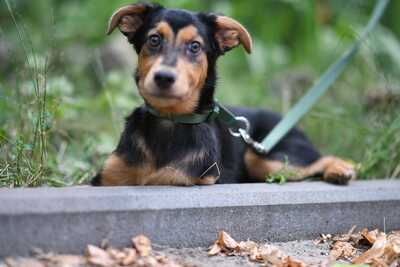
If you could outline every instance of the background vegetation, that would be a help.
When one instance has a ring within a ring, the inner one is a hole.
[[[0,0],[0,185],[9,187],[46,185],[57,186],[85,183],[101,165],[105,157],[115,146],[126,115],[141,102],[136,91],[132,76],[136,58],[133,52],[117,32],[108,38],[104,33],[108,19],[113,10],[128,2],[121,0]],[[166,6],[202,11],[220,12],[234,17],[247,26],[255,41],[254,53],[248,57],[241,48],[231,52],[219,62],[219,86],[218,97],[222,103],[262,107],[285,113],[313,82],[346,48],[358,35],[365,24],[374,4],[375,0],[280,0],[222,1],[162,0]],[[361,178],[400,176],[400,42],[400,1],[393,0],[381,24],[340,79],[300,125],[324,153],[338,155],[361,164]]]

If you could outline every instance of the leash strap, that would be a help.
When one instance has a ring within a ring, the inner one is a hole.
[[[273,129],[261,143],[264,148],[262,153],[268,153],[299,121],[312,107],[317,101],[330,87],[337,79],[356,54],[365,40],[378,23],[384,12],[390,0],[379,0],[375,6],[373,13],[366,27],[363,31],[359,39],[332,65],[330,67],[320,78],[315,84],[287,114]]]

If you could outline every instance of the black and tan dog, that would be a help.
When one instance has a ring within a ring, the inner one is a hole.
[[[248,32],[240,23],[229,17],[206,13],[194,13],[184,10],[168,9],[155,4],[140,3],[122,7],[113,14],[108,29],[109,34],[117,27],[133,45],[139,57],[136,78],[137,87],[146,104],[135,109],[128,118],[118,146],[106,162],[102,170],[92,181],[93,185],[113,186],[126,185],[205,185],[217,183],[232,183],[264,181],[266,176],[287,168],[293,173],[291,180],[298,181],[310,176],[321,175],[323,180],[330,182],[344,184],[356,176],[354,165],[335,157],[322,157],[302,132],[294,128],[266,157],[260,156],[248,149],[241,139],[234,138],[220,121],[211,119],[195,123],[187,123],[177,122],[174,118],[184,115],[189,117],[198,114],[207,114],[214,106],[214,95],[216,80],[216,60],[226,52],[241,44],[249,54],[252,49],[252,41]],[[231,108],[233,114],[246,117],[251,123],[250,133],[258,141],[267,135],[280,119],[279,115],[268,111],[243,108]]]

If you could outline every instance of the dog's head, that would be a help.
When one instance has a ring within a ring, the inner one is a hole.
[[[138,54],[138,66],[136,74],[136,81],[140,93],[147,103],[162,113],[171,113],[184,114],[196,111],[201,103],[205,105],[212,101],[215,81],[215,62],[218,57],[233,48],[241,44],[249,54],[252,48],[252,41],[248,32],[240,23],[229,17],[207,13],[194,13],[184,10],[168,9],[155,4],[139,3],[122,7],[113,14],[110,20],[108,30],[109,35],[117,26],[134,46]]]

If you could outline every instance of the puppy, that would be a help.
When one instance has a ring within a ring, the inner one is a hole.
[[[334,183],[345,184],[357,175],[353,164],[332,156],[321,156],[304,134],[298,129],[291,130],[274,148],[268,155],[259,155],[249,148],[241,139],[233,137],[225,124],[211,115],[216,106],[214,98],[216,79],[216,60],[233,48],[242,45],[247,53],[252,53],[252,39],[245,27],[235,20],[225,16],[208,13],[195,13],[184,10],[168,9],[156,4],[139,3],[122,7],[113,14],[109,22],[108,35],[118,28],[134,47],[138,55],[138,65],[135,77],[138,90],[146,104],[137,108],[127,117],[125,127],[117,147],[106,161],[102,170],[92,181],[92,185],[111,186],[148,185],[208,185],[219,183],[264,182],[267,176],[286,169],[290,175],[289,180],[298,181],[310,176],[321,176],[323,180]],[[247,118],[251,125],[249,133],[257,141],[262,140],[282,118],[278,115],[267,110],[233,107],[229,109],[233,114]]]

